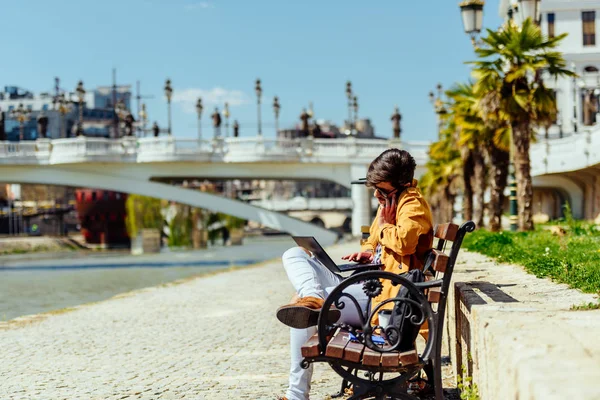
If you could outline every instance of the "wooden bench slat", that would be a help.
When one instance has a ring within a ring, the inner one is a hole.
[[[446,269],[449,259],[449,257],[447,254],[440,250],[435,249],[431,249],[434,255],[434,259],[432,265],[433,269],[438,272],[443,273],[447,270]]]
[[[439,287],[433,287],[428,290],[428,301],[431,303],[439,303],[441,296],[441,288]]]
[[[369,347],[365,347],[364,350],[362,360],[362,364],[366,366],[380,366],[381,362],[381,355],[382,353],[377,352],[368,348]]]
[[[348,341],[344,350],[343,359],[351,362],[360,363],[363,353],[365,346],[357,342]]]
[[[329,342],[326,349],[325,355],[329,357],[342,359],[346,345],[350,338],[348,333],[341,330],[338,330],[333,337]]]
[[[418,354],[416,350],[411,350],[409,351],[400,353],[399,356],[400,362],[402,366],[406,366],[418,363],[419,359]]]
[[[361,363],[366,366],[377,367],[377,366],[388,367],[405,366],[417,363],[419,360],[417,351],[413,350],[401,353],[397,352],[393,352],[381,353],[370,349],[360,343],[351,341],[349,333],[339,329],[329,341],[325,353],[327,357],[342,359],[356,363]],[[319,356],[319,342],[317,333],[310,338],[301,348],[302,356],[310,358]]]
[[[311,337],[301,348],[301,352],[303,357],[315,357],[319,355],[319,344],[318,333],[317,333]]]
[[[381,360],[381,365],[384,367],[395,367],[399,366],[400,362],[399,357],[399,353],[397,352],[390,352],[388,353],[382,353]]]
[[[443,224],[437,224],[435,231],[434,236],[441,239],[449,241],[454,241],[458,232],[459,226],[455,224],[449,223]]]

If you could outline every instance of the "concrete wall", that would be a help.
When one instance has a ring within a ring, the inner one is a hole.
[[[568,311],[571,306],[597,301],[598,297],[570,289],[565,285],[534,277],[516,266],[497,264],[484,256],[474,253],[462,252],[454,274],[454,283],[449,296],[447,330],[452,362],[456,373],[460,375],[463,365],[477,386],[482,400],[505,400],[509,399],[528,400],[600,399],[600,344],[597,339],[600,335],[600,310],[586,311]]]

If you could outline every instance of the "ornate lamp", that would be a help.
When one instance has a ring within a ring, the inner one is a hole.
[[[279,120],[280,108],[281,108],[278,97],[276,96],[275,95],[273,102],[273,109],[275,117],[275,125],[276,135],[278,134],[279,130]]]
[[[471,36],[472,41],[474,42],[477,35],[481,32],[483,24],[483,14],[484,0],[466,0],[459,4],[459,5],[463,22],[464,29],[467,34]]]
[[[168,133],[170,136],[172,132],[171,127],[171,101],[172,97],[173,89],[171,85],[171,80],[167,79],[165,83],[164,91],[167,99],[168,107]]]
[[[83,134],[83,106],[85,98],[85,94],[86,92],[83,85],[83,83],[80,79],[76,88],[76,92],[78,97],[79,119],[77,129],[77,136],[82,136]]]
[[[524,21],[528,18],[530,18],[536,23],[538,23],[540,18],[540,0],[518,0],[518,8],[521,15],[522,21]]]
[[[261,99],[262,93],[261,80],[257,79],[255,83],[255,90],[257,98],[257,106],[258,128],[258,136],[262,136],[261,111]]]

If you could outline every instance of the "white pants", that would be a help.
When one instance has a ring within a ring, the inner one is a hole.
[[[316,259],[309,256],[301,247],[295,247],[286,251],[282,257],[283,265],[290,281],[300,297],[316,297],[325,299],[330,292],[342,281],[342,277],[331,272]],[[318,327],[314,326],[304,329],[290,328],[291,362],[289,381],[289,386],[286,394],[287,400],[309,400],[310,384],[313,371],[312,365],[307,369],[301,368],[300,363],[302,361],[301,346],[316,333]],[[340,322],[358,326],[359,322],[358,312],[351,302],[346,302],[346,307],[341,312]],[[345,292],[353,295],[362,308],[361,313],[368,307],[368,297],[362,292],[362,285],[352,285]]]

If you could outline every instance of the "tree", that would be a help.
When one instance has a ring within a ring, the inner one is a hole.
[[[453,137],[456,127],[452,119],[444,121],[446,126],[441,131],[439,140],[431,144],[429,150],[429,160],[426,165],[427,171],[421,178],[420,185],[424,195],[428,198],[432,209],[434,220],[440,223],[451,222],[454,212],[453,207],[461,169],[461,160],[460,155]]]
[[[557,112],[553,91],[545,87],[542,77],[555,78],[562,76],[574,76],[574,73],[566,69],[566,63],[561,53],[554,50],[566,34],[550,38],[543,36],[539,27],[528,18],[520,27],[509,23],[496,31],[487,30],[488,35],[482,38],[482,45],[475,50],[480,60],[470,63],[475,65],[474,76],[476,80],[474,91],[480,98],[480,105],[483,112],[498,116],[500,120],[509,120],[512,136],[512,142],[514,146],[514,159],[517,188],[519,223],[520,230],[533,230],[533,193],[529,149],[535,128],[548,125],[554,120]]]
[[[481,112],[480,99],[474,92],[472,83],[455,85],[447,94],[452,101],[449,107],[454,122],[459,128],[458,143],[463,161],[463,174],[464,186],[463,207],[465,220],[474,219],[478,227],[483,225],[483,213],[484,193],[488,186],[488,178],[491,191],[489,205],[490,227],[491,231],[499,231],[501,227],[501,219],[504,207],[504,191],[506,187],[509,168],[509,155],[510,127],[507,121],[494,114]],[[472,198],[474,191],[477,207],[473,213],[472,207]]]
[[[141,229],[157,229],[159,232],[163,224],[163,218],[161,213],[162,205],[162,201],[159,199],[138,195],[129,195],[126,202],[127,217],[126,220],[126,226],[128,233],[132,239],[136,237]]]
[[[485,158],[485,144],[487,128],[476,107],[477,99],[473,92],[473,84],[457,84],[446,93],[451,101],[449,105],[450,115],[453,119],[457,129],[455,139],[461,155],[462,163],[463,193],[463,219],[468,220],[473,220],[479,228],[484,225],[484,194],[487,187]]]

